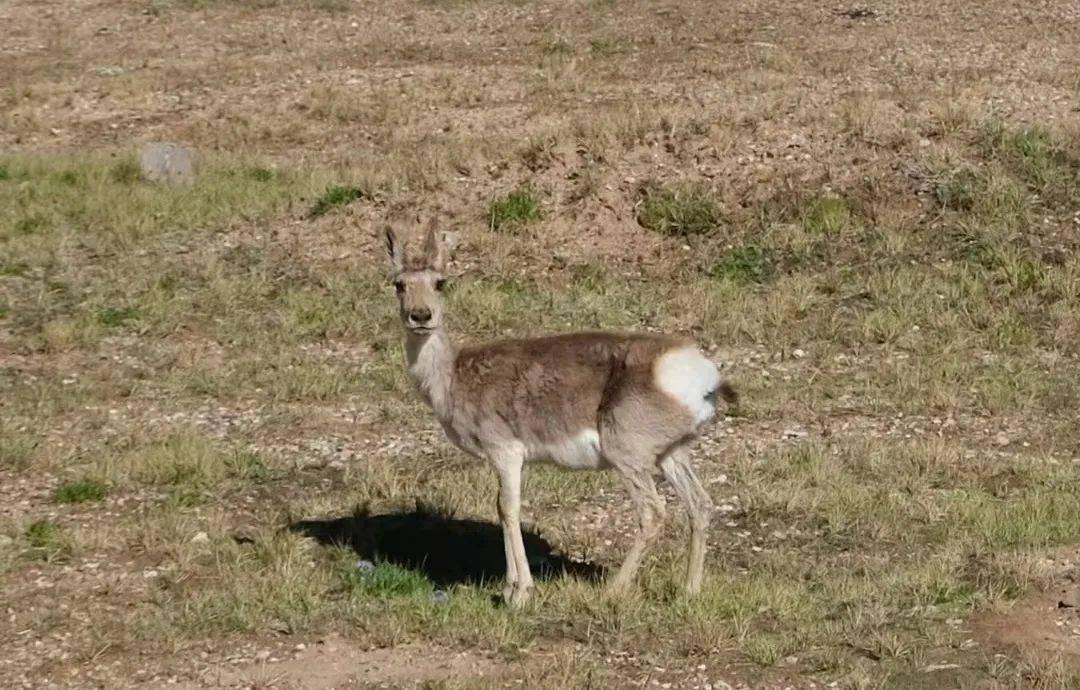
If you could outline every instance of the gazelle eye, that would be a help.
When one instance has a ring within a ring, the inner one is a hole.
[[[404,281],[399,280],[394,282],[395,291],[400,295],[404,293],[405,289],[405,285]]]
[[[446,279],[438,279],[435,283],[435,289],[440,292],[444,290],[446,283]]]

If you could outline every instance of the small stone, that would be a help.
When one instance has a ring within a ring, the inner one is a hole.
[[[806,356],[806,352],[801,349],[797,348],[792,351],[792,356],[797,359],[801,359]]]
[[[995,445],[1002,447],[1008,446],[1012,442],[1008,435],[1003,432],[999,432],[999,433],[995,435],[994,440]]]
[[[432,594],[431,598],[434,603],[440,604],[445,603],[449,601],[449,594],[444,590],[435,590]]]
[[[375,566],[373,562],[369,560],[363,559],[358,559],[354,564],[354,568],[359,571],[364,572],[369,572],[374,570]]]
[[[960,668],[960,665],[955,663],[945,663],[941,664],[935,664],[929,665],[923,668],[923,672],[928,673],[945,670]]]
[[[261,650],[255,654],[255,659],[258,661],[265,661],[269,659],[271,654],[269,650]]]
[[[191,543],[199,544],[208,542],[209,538],[208,534],[204,531],[200,531],[194,535],[191,539]]]

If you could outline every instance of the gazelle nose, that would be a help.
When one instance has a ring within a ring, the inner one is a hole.
[[[417,324],[424,324],[430,321],[432,314],[430,309],[426,308],[419,308],[409,311],[409,317],[411,321]]]

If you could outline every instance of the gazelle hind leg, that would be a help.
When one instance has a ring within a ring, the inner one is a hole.
[[[502,529],[503,537],[506,569],[506,578],[502,592],[504,602],[509,602],[517,585],[518,580],[516,564],[516,557],[515,548],[508,529],[504,525]],[[500,521],[501,526],[507,522],[503,498],[503,493],[500,489],[498,505]]]
[[[649,548],[656,539],[662,527],[665,513],[664,501],[657,491],[651,472],[644,469],[632,469],[619,467],[619,470],[627,487],[637,515],[638,527],[634,540],[621,566],[608,584],[608,591],[615,593],[623,592],[631,585]]]
[[[689,456],[685,446],[678,446],[672,450],[661,460],[660,467],[665,477],[679,498],[687,507],[690,523],[690,536],[687,577],[685,587],[688,593],[694,594],[700,591],[704,574],[704,565],[707,547],[707,536],[713,505],[710,497],[694,473],[689,463]]]

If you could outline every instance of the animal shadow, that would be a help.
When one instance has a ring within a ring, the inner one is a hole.
[[[288,529],[313,538],[321,544],[348,546],[362,558],[372,561],[384,561],[423,573],[439,588],[454,584],[475,584],[503,580],[506,574],[502,529],[499,525],[477,520],[459,518],[418,503],[413,511],[373,515],[359,508],[350,516],[331,519],[295,521]],[[551,544],[532,529],[523,529],[524,547],[535,579],[544,580],[566,575],[589,581],[598,581],[604,577],[604,568],[594,563],[575,561],[555,552]]]

